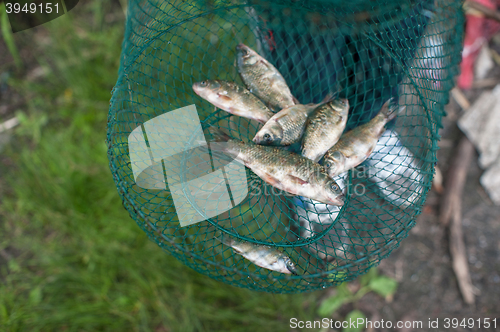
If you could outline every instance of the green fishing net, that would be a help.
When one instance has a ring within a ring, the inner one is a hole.
[[[110,168],[124,206],[142,229],[164,250],[198,272],[231,285],[275,293],[293,293],[328,287],[356,278],[388,256],[408,234],[421,210],[432,181],[441,120],[459,63],[464,19],[460,1],[293,0],[232,0],[192,1],[130,0],[118,79],[112,94],[108,120],[107,139]],[[303,104],[320,102],[330,91],[349,100],[350,108],[346,131],[369,121],[390,97],[400,108],[399,116],[388,124],[374,151],[364,163],[336,178],[347,197],[343,207],[332,206],[281,191],[265,183],[248,168],[210,150],[210,127],[217,127],[236,139],[250,142],[262,124],[232,115],[215,107],[192,92],[193,83],[211,79],[227,80],[243,85],[236,66],[236,47],[240,42],[248,45],[274,65],[284,77],[294,96]],[[221,236],[241,244],[279,251],[296,265],[296,274],[287,274],[260,267],[220,240]]]

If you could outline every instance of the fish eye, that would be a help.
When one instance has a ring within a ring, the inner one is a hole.
[[[333,183],[330,185],[330,186],[333,191],[337,191],[339,190],[339,186],[337,184]]]
[[[208,85],[208,81],[202,81],[201,83],[200,81],[200,86],[204,87]]]
[[[271,135],[268,133],[267,133],[263,135],[263,139],[267,142],[269,142],[273,139],[271,139]]]
[[[326,168],[329,168],[333,165],[329,162],[327,162],[325,165]]]

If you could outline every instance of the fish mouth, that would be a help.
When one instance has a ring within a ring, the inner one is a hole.
[[[342,196],[338,196],[334,199],[329,198],[328,201],[333,205],[339,206],[343,206],[345,202],[345,197],[343,194]]]
[[[202,89],[199,82],[197,82],[193,84],[192,87],[193,91],[197,94],[199,95],[201,90],[202,90]]]

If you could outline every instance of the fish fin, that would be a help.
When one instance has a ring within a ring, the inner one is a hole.
[[[295,104],[300,104],[299,100],[297,98],[293,96],[292,95],[292,99]]]
[[[217,94],[218,98],[223,100],[226,101],[230,101],[233,99],[228,96],[224,94],[218,93]]]
[[[298,177],[289,174],[285,176],[288,177],[292,183],[298,184],[300,185],[304,185],[309,183],[309,182]]]
[[[237,140],[235,140],[218,128],[210,125],[209,129],[211,140],[208,141],[210,149],[210,154],[211,152],[213,156],[217,155],[217,158],[225,159],[229,158],[234,159],[238,159],[238,155],[241,149],[241,146]],[[207,142],[202,142],[205,144]]]
[[[263,174],[262,178],[268,183],[276,187],[281,188],[281,182],[273,176],[267,172]]]
[[[394,98],[392,98],[385,102],[380,111],[381,114],[387,119],[386,121],[388,122],[395,118],[398,114],[405,107],[400,108],[394,101]]]
[[[215,236],[214,236],[217,240],[225,245],[230,246],[230,248],[233,244],[233,241],[229,236],[225,235],[219,230],[215,233]]]
[[[234,26],[234,25],[231,26],[232,32],[234,36],[238,41],[239,44],[243,44],[243,43],[239,35],[237,34],[236,33]]]
[[[333,100],[338,96],[338,91],[329,91],[325,97],[323,99],[318,105],[322,105],[332,101]]]
[[[214,126],[210,126],[209,129],[209,131],[213,139],[212,141],[215,142],[226,142],[230,140],[232,138],[231,137],[220,129]]]

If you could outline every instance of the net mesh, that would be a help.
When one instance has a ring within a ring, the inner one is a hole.
[[[161,248],[198,272],[229,284],[254,290],[281,293],[299,292],[328,287],[353,279],[375,265],[397,247],[415,223],[431,184],[439,137],[438,131],[460,59],[463,19],[460,1],[375,1],[355,0],[275,1],[243,0],[182,1],[130,0],[118,80],[112,94],[108,121],[107,140],[111,171],[125,207],[136,222]],[[323,204],[304,197],[290,195],[267,184],[250,170],[210,152],[205,143],[211,140],[207,128],[214,125],[237,139],[249,142],[261,126],[258,122],[235,116],[217,108],[193,93],[192,84],[209,79],[227,80],[243,85],[235,64],[236,46],[244,42],[273,64],[284,77],[295,97],[303,104],[321,101],[332,89],[349,100],[350,108],[346,131],[369,121],[389,98],[406,107],[387,126],[374,151],[364,163],[335,179],[346,193],[346,203],[341,207]],[[220,241],[221,236],[268,250],[278,250],[296,264],[296,274],[285,274],[261,267]],[[206,182],[195,190],[189,185],[201,178]],[[181,223],[187,220],[198,222],[182,227]]]

